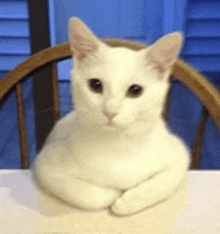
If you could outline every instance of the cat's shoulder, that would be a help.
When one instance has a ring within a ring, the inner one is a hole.
[[[161,156],[162,155],[166,154],[166,157],[169,158],[169,161],[173,161],[171,160],[172,158],[176,164],[176,160],[180,160],[179,161],[181,164],[184,160],[188,165],[189,161],[190,153],[190,149],[186,143],[183,139],[168,128],[165,123],[162,124],[158,125],[157,134],[158,132],[157,138],[155,138],[156,146],[158,147],[154,147],[155,151],[159,153],[160,152],[162,152]]]
[[[74,129],[76,117],[76,112],[75,110],[69,113],[64,117],[58,121],[57,121],[47,139],[47,144],[50,143],[56,142],[58,140],[65,139]]]
[[[190,156],[190,154],[191,152],[189,147],[183,139],[178,136],[174,134],[170,134],[170,138],[168,146],[170,153],[171,156],[169,160],[170,160],[170,164],[172,164],[172,161],[177,168],[178,164],[180,167],[185,167],[185,168],[189,167],[190,161],[191,161]]]
[[[69,112],[68,114],[57,122],[57,125],[60,125],[72,123],[75,119],[76,117],[76,110]]]

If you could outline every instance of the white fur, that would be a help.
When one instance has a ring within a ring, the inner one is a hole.
[[[168,80],[172,66],[178,55],[181,45],[181,35],[175,33],[163,38],[151,47],[140,51],[134,51],[127,48],[111,48],[99,41],[85,25],[79,19],[73,18],[70,22],[70,32],[77,32],[70,35],[71,48],[75,54],[73,79],[75,111],[69,114],[57,123],[49,136],[45,145],[35,161],[34,172],[41,185],[54,195],[74,206],[89,210],[95,210],[110,207],[113,213],[119,215],[126,215],[134,213],[168,198],[175,190],[184,178],[189,165],[189,150],[177,136],[170,133],[161,115],[164,108],[164,104],[169,87]],[[104,88],[103,94],[95,93],[88,88],[88,81],[92,78],[100,79]],[[140,84],[143,88],[142,96],[135,98],[126,97],[126,92],[132,84]],[[109,119],[103,114],[105,109],[118,114],[113,118],[114,126],[108,126]],[[174,46],[166,46],[165,41],[174,44]]]

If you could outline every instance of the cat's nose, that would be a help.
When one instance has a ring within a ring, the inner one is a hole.
[[[109,112],[108,110],[104,110],[104,114],[111,120],[113,118],[117,115],[117,113]]]

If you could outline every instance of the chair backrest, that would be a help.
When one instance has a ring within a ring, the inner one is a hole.
[[[57,121],[59,118],[59,100],[58,83],[56,77],[56,63],[63,60],[68,59],[72,57],[72,53],[70,49],[69,43],[52,47],[44,50],[32,56],[27,60],[18,66],[7,75],[3,81],[0,81],[0,102],[6,99],[12,88],[16,87],[17,94],[18,116],[18,125],[21,141],[20,140],[21,148],[21,156],[22,168],[29,168],[28,159],[28,153],[27,134],[25,129],[24,100],[21,88],[22,82],[28,77],[32,76],[48,65],[52,63],[54,68],[53,77],[53,112]],[[172,74],[170,78],[170,83],[175,78],[177,78],[197,96],[203,104],[203,109],[199,125],[195,142],[193,147],[192,154],[191,169],[199,169],[199,161],[201,157],[204,134],[206,126],[206,121],[209,114],[212,116],[218,128],[220,127],[220,96],[217,89],[202,75],[182,60],[178,60],[173,67]],[[117,39],[102,39],[103,42],[113,47],[121,47],[121,46],[130,48],[134,50],[139,50],[144,48],[147,46],[138,43]],[[168,94],[163,116],[167,122],[171,103],[171,92],[172,84]]]

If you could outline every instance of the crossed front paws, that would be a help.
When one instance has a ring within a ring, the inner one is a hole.
[[[111,212],[115,214],[116,215],[122,216],[125,215],[130,215],[138,212],[146,208],[146,204],[143,204],[143,198],[140,194],[134,193],[134,191],[127,190],[127,191],[123,193],[121,197],[117,198],[117,199],[114,204],[110,207]],[[146,203],[146,200],[145,201]]]

